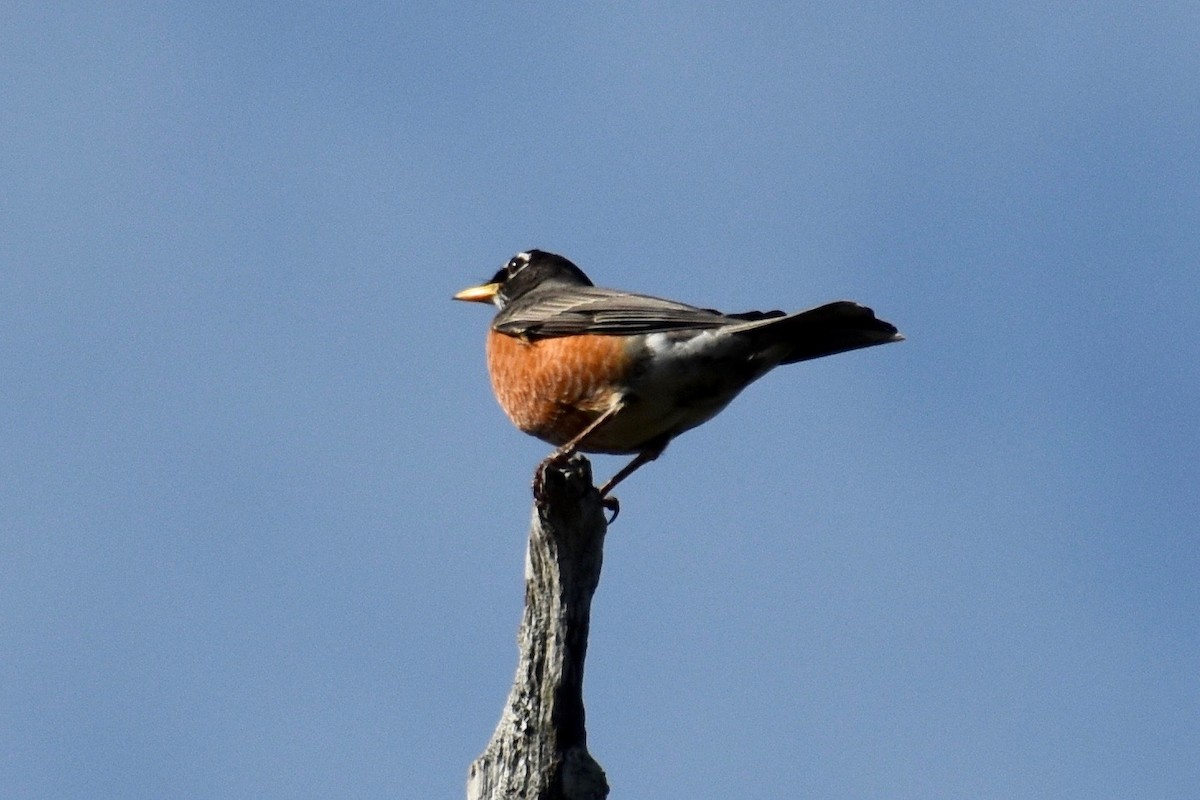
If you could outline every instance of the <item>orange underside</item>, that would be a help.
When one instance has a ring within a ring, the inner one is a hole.
[[[487,360],[493,388],[503,410],[520,430],[556,445],[564,444],[581,431],[615,402],[627,376],[629,363],[622,337],[585,335],[528,341],[491,330],[487,342]]]

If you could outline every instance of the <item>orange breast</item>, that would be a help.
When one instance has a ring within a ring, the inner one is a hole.
[[[613,336],[585,335],[528,341],[491,330],[487,342],[487,361],[494,391],[503,410],[520,430],[556,445],[567,442],[616,401],[629,373],[629,361],[623,339]]]

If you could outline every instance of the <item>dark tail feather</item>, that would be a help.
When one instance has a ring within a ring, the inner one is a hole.
[[[789,343],[793,350],[781,363],[788,364],[896,341],[904,339],[895,326],[877,318],[871,309],[849,301],[838,301],[792,315],[761,321],[746,328],[748,334],[762,337],[764,341]]]

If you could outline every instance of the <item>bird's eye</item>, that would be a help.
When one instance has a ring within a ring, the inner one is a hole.
[[[510,277],[529,264],[530,260],[529,254],[522,252],[510,259],[506,266],[506,272]]]

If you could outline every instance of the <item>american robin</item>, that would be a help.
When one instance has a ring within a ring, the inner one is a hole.
[[[559,255],[533,249],[516,255],[486,283],[456,293],[454,300],[494,303],[498,308],[487,337],[487,363],[494,392],[505,413],[519,429],[559,447],[543,464],[559,463],[576,451],[637,455],[599,490],[612,510],[618,507],[610,491],[639,467],[657,458],[673,438],[713,417],[743,389],[774,367],[904,339],[894,326],[875,317],[872,309],[844,300],[792,314],[776,311],[729,314],[635,293],[597,287],[574,263]]]

